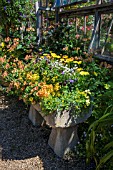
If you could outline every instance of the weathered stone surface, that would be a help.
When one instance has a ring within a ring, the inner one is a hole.
[[[59,157],[63,157],[67,152],[73,149],[76,145],[79,139],[78,140],[77,129],[77,124],[84,122],[88,117],[90,117],[92,110],[92,105],[86,113],[82,113],[79,115],[74,114],[75,110],[74,108],[70,108],[70,110],[66,111],[65,109],[63,112],[59,112],[57,111],[49,115],[45,116],[45,115],[42,111],[40,106],[38,102],[36,105],[32,105],[30,109],[29,116],[30,120],[32,121],[34,125],[39,124],[37,125],[41,125],[42,121],[42,117],[51,128],[52,126],[52,130],[49,139],[48,143],[50,146]]]
[[[45,116],[41,109],[39,104],[35,104],[37,105],[33,105],[33,106],[42,116],[45,120],[48,125],[52,127],[62,127],[62,128],[66,127],[75,126],[77,124],[84,122],[86,119],[87,121],[87,118],[91,116],[92,110],[92,105],[87,112],[82,113],[79,115],[74,114],[75,110],[74,108],[69,108],[71,109],[67,111],[65,110],[61,112],[59,110],[59,112],[57,111],[49,115]]]
[[[29,114],[29,118],[34,126],[40,126],[44,123],[44,119],[43,118],[35,108],[31,105],[30,107]]]
[[[52,131],[50,135],[48,143],[49,145],[59,157],[62,157],[71,150],[75,147],[79,139],[78,140],[77,130],[77,126],[72,126],[74,127],[62,128],[52,128]]]

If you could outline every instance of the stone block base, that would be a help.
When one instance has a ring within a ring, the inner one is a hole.
[[[73,149],[76,145],[79,139],[78,140],[77,130],[77,126],[72,126],[74,127],[60,128],[52,128],[52,129],[49,139],[48,143],[49,145],[59,157],[62,157],[71,150],[73,150]]]
[[[65,157],[63,156],[71,150],[73,150],[77,143],[79,139],[78,140],[77,129],[77,124],[82,122],[90,116],[91,111],[83,117],[79,118],[74,117],[69,111],[64,111],[62,115],[55,113],[45,116],[42,112],[40,107],[38,103],[37,105],[31,105],[29,113],[29,118],[32,122],[34,126],[41,126],[44,122],[51,127],[52,127],[52,129],[48,142],[49,146],[52,148],[56,155],[57,155],[60,157]]]
[[[29,118],[33,125],[36,126],[42,126],[45,122],[45,120],[43,118],[35,108],[34,110],[34,108],[31,104],[29,112]]]

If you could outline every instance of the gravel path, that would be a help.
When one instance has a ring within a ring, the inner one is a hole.
[[[16,98],[12,97],[7,97],[2,94],[0,94],[0,170],[87,170],[94,170],[90,168],[85,166],[85,160],[81,160],[77,159],[75,155],[73,156],[68,156],[64,159],[61,159],[57,157],[48,145],[47,143],[48,139],[51,129],[47,127],[35,127],[33,126],[28,118],[28,108],[26,107],[22,101],[18,101]]]

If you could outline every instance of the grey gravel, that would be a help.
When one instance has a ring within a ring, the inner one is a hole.
[[[29,107],[27,106],[21,101],[14,97],[7,97],[5,94],[4,96],[1,92],[0,97],[0,170],[90,170],[91,168],[86,167],[84,158],[83,160],[79,160],[76,156],[77,155],[69,155],[64,159],[57,157],[47,143],[51,129],[50,128],[46,126],[42,127],[34,127],[28,118],[28,113]]]

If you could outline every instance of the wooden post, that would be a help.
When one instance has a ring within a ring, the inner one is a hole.
[[[56,8],[55,11],[56,21],[56,25],[59,21],[59,17],[58,12],[59,14],[59,8]]]
[[[104,52],[106,43],[111,30],[113,23],[113,17],[110,23],[110,26],[109,26],[107,34],[105,40],[101,53],[101,56]]]
[[[84,16],[84,35],[86,35],[86,16]]]
[[[77,18],[76,16],[75,24],[76,30],[76,34],[78,32],[77,25]]]
[[[41,25],[42,21],[41,10],[40,12],[39,8],[41,5],[41,1],[39,4],[38,0],[35,4],[36,8],[36,16],[37,20],[36,23],[37,37],[37,44],[39,45],[41,41],[42,37],[41,36],[41,30],[42,24]]]
[[[98,30],[100,23],[100,16],[97,14],[95,14],[94,28],[92,35],[91,41],[89,47],[88,52],[92,52],[93,51],[97,48],[98,42]]]
[[[97,12],[95,14],[95,26],[96,28],[96,24],[98,21],[99,19],[99,22],[96,32],[95,36],[94,49],[98,49],[100,45],[100,33],[101,19],[101,14]]]
[[[48,31],[49,22],[48,21],[48,11],[46,10],[46,21],[47,25],[46,26]],[[46,9],[48,7],[48,0],[46,0]]]

